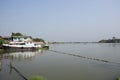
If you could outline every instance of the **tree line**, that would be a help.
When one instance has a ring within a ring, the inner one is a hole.
[[[120,43],[120,39],[118,39],[115,37],[111,38],[113,39],[101,40],[100,39],[99,43]]]

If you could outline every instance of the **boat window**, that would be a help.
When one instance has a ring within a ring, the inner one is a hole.
[[[14,38],[12,39],[16,39],[18,38]]]
[[[24,37],[24,39],[27,39],[27,37]]]
[[[25,45],[25,43],[21,43],[20,45]]]

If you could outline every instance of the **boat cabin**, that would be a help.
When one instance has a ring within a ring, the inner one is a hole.
[[[12,36],[12,41],[17,42],[23,42],[28,41],[32,41],[32,37],[30,36]]]

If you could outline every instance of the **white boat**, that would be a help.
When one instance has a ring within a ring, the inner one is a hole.
[[[31,49],[44,48],[44,47],[47,48],[45,47],[49,48],[50,47],[46,44],[48,43],[40,42],[34,42],[32,41],[32,37],[30,36],[12,36],[12,37],[8,44],[3,44],[3,47],[6,49]]]
[[[34,42],[30,41],[23,42],[19,42],[11,41],[13,42],[9,42],[9,44],[3,44],[3,47],[6,49],[31,49],[42,48],[44,46],[41,44],[35,44]]]

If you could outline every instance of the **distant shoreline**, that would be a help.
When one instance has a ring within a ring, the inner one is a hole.
[[[116,43],[114,42],[47,42],[50,44],[81,44],[94,43],[101,43],[99,44],[106,43]]]
[[[100,43],[98,42],[49,42],[49,44],[72,44],[85,43]]]

